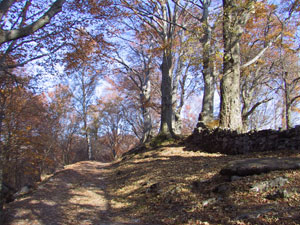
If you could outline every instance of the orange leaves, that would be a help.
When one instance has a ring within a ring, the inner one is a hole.
[[[297,107],[292,107],[292,111],[299,113],[300,113],[300,109]],[[300,97],[299,100],[297,101],[300,101]]]

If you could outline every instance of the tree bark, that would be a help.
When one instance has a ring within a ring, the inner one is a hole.
[[[145,143],[146,142],[150,139],[152,130],[152,121],[149,109],[148,103],[150,102],[151,94],[151,85],[149,72],[146,72],[147,75],[141,89],[141,100],[140,98],[141,104],[141,108],[143,120],[143,134],[141,139],[141,143]]]
[[[223,0],[223,37],[224,45],[223,68],[223,76],[221,80],[221,98],[220,121],[220,127],[231,130],[241,132],[242,128],[241,102],[240,97],[240,39],[251,12],[251,9],[254,1],[247,1],[243,3],[237,0]]]
[[[85,138],[87,146],[87,156],[88,160],[92,160],[93,155],[92,154],[92,148],[90,138],[89,129],[88,125],[87,118],[88,117],[86,107],[87,107],[86,104],[86,97],[84,92],[83,106],[82,104],[83,110],[83,115],[84,125],[83,129],[84,127]]]
[[[161,123],[159,135],[169,136],[174,136],[173,127],[172,128],[173,120],[172,122],[173,116],[173,105],[172,76],[172,67],[173,59],[171,51],[167,50],[164,50],[162,63],[161,66],[162,75],[161,90],[162,95],[161,106]]]
[[[201,42],[202,42],[203,48],[203,69],[202,71],[204,83],[204,91],[201,111],[199,115],[197,127],[206,127],[206,124],[210,122],[214,119],[213,111],[214,109],[214,101],[215,81],[214,66],[212,60],[212,56],[211,35],[212,35],[211,28],[208,22],[208,21],[207,17],[203,24],[205,28],[205,35]]]

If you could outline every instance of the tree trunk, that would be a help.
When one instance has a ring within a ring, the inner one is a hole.
[[[143,124],[143,134],[142,136],[141,143],[144,143],[148,141],[151,137],[152,126],[152,122],[149,110],[148,108],[142,107]]]
[[[174,115],[173,114],[173,104],[172,77],[172,55],[171,51],[165,50],[163,54],[163,59],[161,67],[162,74],[161,91],[162,95],[161,108],[161,123],[160,130],[159,134],[162,135],[169,137],[174,136],[173,127],[172,127]]]
[[[150,113],[149,108],[149,104],[151,97],[151,82],[149,78],[150,76],[148,71],[146,74],[148,74],[147,75],[144,81],[143,85],[141,85],[141,93],[140,97],[141,107],[143,122],[143,132],[141,140],[141,143],[145,143],[146,142],[150,139],[152,130],[152,122]]]
[[[204,83],[204,92],[201,111],[199,115],[197,127],[206,127],[206,124],[210,122],[214,119],[213,111],[214,107],[214,102],[215,80],[214,67],[211,56],[212,58],[211,33],[211,28],[208,23],[207,18],[204,24],[205,28],[205,35],[202,41],[203,49],[203,69],[202,71]]]
[[[284,93],[285,111],[284,109],[285,117],[285,129],[289,129],[292,128],[291,113],[291,100],[290,95],[291,97],[290,85],[288,83],[287,78],[288,74],[289,73],[285,72],[283,80],[284,84]]]
[[[232,130],[241,131],[242,127],[241,107],[240,92],[240,66],[239,45],[238,43],[234,44],[236,45],[227,51],[225,49],[223,75],[221,82],[221,99],[220,122],[220,127],[224,128],[228,128]],[[225,43],[225,45],[231,45],[231,43]]]
[[[90,135],[91,134],[87,133],[87,137],[86,137],[88,149],[88,160],[92,160],[93,159],[92,150],[91,142]]]
[[[88,160],[92,160],[93,155],[92,154],[92,149],[90,137],[89,130],[87,123],[87,118],[86,118],[87,116],[85,111],[84,116],[84,133],[87,146],[87,156]]]
[[[173,111],[172,126],[174,134],[177,135],[181,135],[182,125],[181,113],[183,105],[184,105],[185,97],[185,86],[187,75],[187,71],[188,71],[187,67],[184,72],[183,70],[184,66],[184,61],[183,57],[185,56],[185,51],[179,53],[176,60],[176,69],[174,65],[173,70],[173,75],[172,96],[179,96],[177,97],[173,97],[173,103],[172,101]],[[183,31],[180,38],[182,42],[182,40],[184,35]],[[180,89],[179,87],[180,84]],[[179,97],[179,102],[178,100]]]
[[[223,0],[223,37],[224,45],[223,68],[223,76],[221,80],[221,98],[220,121],[220,127],[240,132],[242,128],[241,102],[240,97],[240,43],[241,36],[244,31],[245,25],[250,15],[251,10],[253,6],[253,1],[249,1],[242,3],[237,0]]]

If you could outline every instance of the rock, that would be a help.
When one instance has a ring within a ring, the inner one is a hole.
[[[264,173],[271,172],[269,171],[281,170],[300,169],[300,158],[292,157],[279,158],[273,157],[269,157],[265,158],[253,158],[233,161],[231,162],[223,168],[220,172],[221,175],[232,176],[245,176]]]
[[[284,198],[289,198],[291,195],[288,191],[284,189],[285,190],[277,190],[277,191],[266,196],[267,199],[271,200],[275,200],[279,198],[283,199]]]
[[[240,220],[255,219],[263,215],[272,211],[272,205],[261,205],[263,206],[258,206],[254,208],[250,208],[242,210],[243,211],[238,212],[238,217],[237,215],[236,220]]]
[[[255,219],[261,216],[262,215],[267,213],[271,211],[271,209],[261,209],[259,210],[253,211],[244,213],[238,216],[236,219],[239,220],[251,219]]]
[[[279,177],[277,178],[272,180],[266,181],[261,182],[254,184],[250,190],[250,191],[257,192],[261,192],[266,191],[271,188],[277,187],[281,187],[288,183],[288,179],[287,178]]]

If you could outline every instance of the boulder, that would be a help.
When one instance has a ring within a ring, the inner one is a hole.
[[[278,188],[284,186],[287,182],[288,184],[288,180],[287,178],[279,177],[272,180],[265,181],[254,184],[250,190],[250,191],[255,192],[260,192],[267,191],[272,188],[276,187]]]
[[[232,161],[227,164],[220,172],[221,175],[232,176],[245,176],[257,174],[266,173],[277,170],[293,170],[300,169],[300,158],[292,157],[279,158],[275,157],[269,157],[265,158],[252,158],[240,160]]]
[[[287,198],[291,197],[291,193],[286,190],[287,189],[282,189],[284,190],[278,190],[274,192],[267,195],[266,198],[270,200],[275,200],[281,198],[281,199],[286,198]]]

